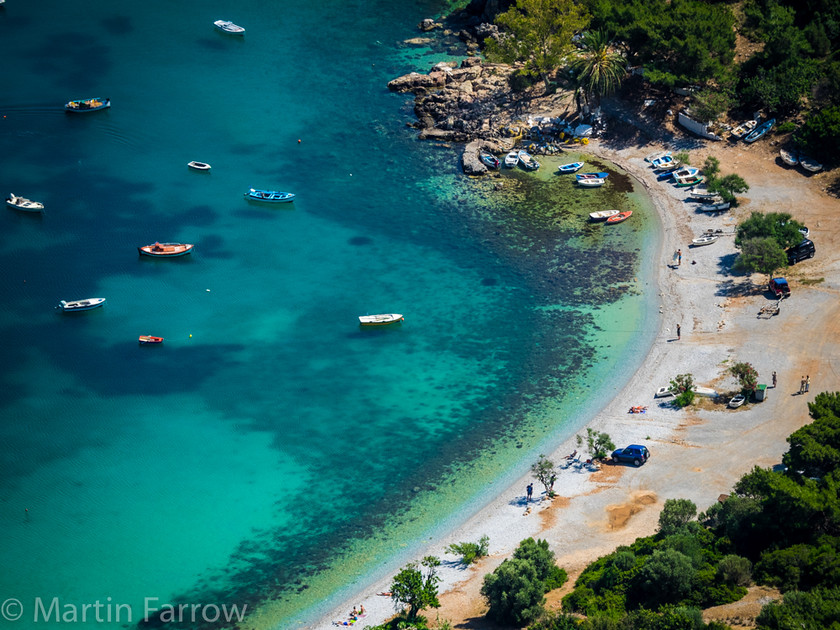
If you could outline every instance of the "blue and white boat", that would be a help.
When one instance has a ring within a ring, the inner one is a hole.
[[[675,159],[672,155],[668,154],[655,159],[651,161],[651,164],[654,169],[658,169],[666,167],[671,165],[675,163]]]
[[[657,180],[661,181],[669,179],[673,177],[675,171],[679,170],[682,166],[676,163],[672,165],[657,171]]]
[[[216,20],[214,24],[216,28],[226,33],[236,35],[244,35],[245,29],[242,27],[233,23],[234,22],[223,20]]]
[[[511,150],[506,156],[504,160],[504,165],[508,168],[512,168],[516,167],[519,162],[519,156],[517,150]]]
[[[579,170],[584,166],[584,162],[575,162],[573,163],[565,164],[558,166],[558,172],[563,173],[573,173]]]
[[[527,170],[537,170],[540,166],[539,162],[536,161],[528,152],[524,150],[520,150],[518,154],[519,163]]]
[[[744,142],[748,143],[752,143],[758,140],[764,136],[777,121],[774,119],[769,119],[757,127],[743,138]]]
[[[499,168],[500,164],[499,159],[495,156],[489,153],[480,153],[480,159],[488,168],[495,169]]]
[[[578,181],[586,179],[604,179],[608,178],[609,174],[605,172],[596,172],[598,173],[592,172],[594,173],[589,173],[579,174],[575,176]]]
[[[295,197],[294,193],[255,189],[251,188],[248,192],[244,193],[245,198],[251,200],[255,201],[275,203],[290,202],[294,200]]]

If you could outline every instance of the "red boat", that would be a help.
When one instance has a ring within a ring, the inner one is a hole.
[[[622,222],[629,218],[633,212],[631,211],[624,211],[612,216],[606,219],[606,223],[610,224],[614,224]]]
[[[164,339],[160,337],[148,335],[140,335],[139,338],[139,343],[143,345],[150,344],[159,344],[163,343]]]

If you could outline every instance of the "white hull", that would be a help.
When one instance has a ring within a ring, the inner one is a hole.
[[[718,240],[718,236],[707,236],[705,237],[701,237],[693,239],[691,245],[695,247],[703,246],[712,244]]]
[[[621,211],[615,210],[605,210],[603,211],[599,211],[593,212],[589,214],[591,220],[596,221],[602,221],[607,219],[618,214]]]
[[[70,301],[61,300],[59,303],[59,308],[65,312],[70,312],[90,310],[102,306],[106,300],[105,298],[89,298],[89,299]]]
[[[581,179],[577,181],[578,185],[582,187],[590,188],[599,187],[604,185],[605,181],[604,179],[596,178],[589,178],[587,179]]]
[[[373,315],[359,316],[360,325],[365,326],[382,326],[401,322],[405,319],[402,314],[377,314]]]
[[[6,205],[11,208],[23,211],[32,212],[41,212],[44,208],[44,204],[11,194],[10,198],[6,199]]]
[[[211,169],[211,165],[201,162],[196,161],[192,161],[187,164],[190,168],[197,170],[204,171],[208,171]]]

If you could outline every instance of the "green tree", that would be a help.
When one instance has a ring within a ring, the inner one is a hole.
[[[551,488],[556,477],[555,468],[555,463],[544,455],[540,454],[538,461],[531,465],[531,471],[534,476],[544,487],[546,495],[554,494]]]
[[[440,604],[438,598],[438,584],[441,579],[436,573],[436,569],[440,564],[440,560],[433,556],[427,556],[419,563],[409,563],[394,577],[391,585],[392,599],[408,606],[407,615],[408,620],[414,620],[422,610],[428,607],[439,608]]]
[[[840,106],[833,105],[809,114],[796,136],[795,141],[800,149],[806,150],[821,159],[833,162],[840,160]],[[840,64],[838,64],[838,78],[840,78]]]
[[[690,374],[679,374],[670,381],[670,390],[674,393],[675,397],[674,405],[681,408],[691,405],[695,397],[693,376]]]
[[[737,271],[763,273],[771,277],[774,271],[786,265],[787,261],[786,253],[780,246],[777,240],[771,237],[755,238],[742,242],[740,252],[732,267]]]
[[[717,571],[722,583],[732,586],[749,586],[752,581],[751,573],[752,565],[748,559],[734,554],[730,554],[722,557],[718,564]]]
[[[505,559],[492,573],[486,575],[481,590],[481,594],[489,605],[487,616],[501,623],[521,627],[530,623],[540,617],[544,609],[545,595],[544,583],[538,578],[536,569],[532,563],[525,559]]]
[[[703,173],[707,179],[707,180],[711,180],[717,177],[717,176],[720,171],[720,161],[716,157],[712,156],[708,156],[704,162],[702,169]]]
[[[772,602],[764,606],[756,619],[757,627],[761,630],[792,630],[796,629],[815,630],[834,629],[840,626],[840,587],[835,586],[827,589],[817,589],[812,592],[791,592],[785,594],[782,602]]]
[[[730,174],[720,178],[715,177],[707,183],[707,188],[712,191],[718,193],[723,199],[731,204],[736,204],[736,194],[740,194],[749,190],[749,186],[743,178],[736,174]]]
[[[554,552],[550,550],[547,540],[536,540],[529,538],[522,541],[514,553],[514,558],[528,561],[535,566],[538,578],[545,584],[545,592],[560,587],[567,579],[566,571],[556,565]]]
[[[657,550],[651,556],[635,577],[632,586],[635,598],[642,606],[654,608],[661,604],[674,603],[680,603],[690,592],[695,574],[695,570],[689,557],[673,549]]]
[[[783,463],[791,470],[808,477],[823,477],[833,471],[840,469],[840,393],[818,393],[813,403],[809,403],[809,410],[814,421],[791,434],[787,440],[790,447],[783,457]]]
[[[670,536],[684,530],[687,524],[694,519],[697,514],[697,507],[690,499],[667,499],[659,516],[659,531],[664,536]]]
[[[599,432],[587,426],[585,439],[582,435],[577,435],[577,443],[580,448],[585,444],[588,451],[592,459],[602,459],[606,457],[607,453],[615,449],[615,445],[608,434],[604,432]]]
[[[756,369],[748,362],[737,362],[729,368],[729,373],[737,379],[743,393],[754,393],[757,387],[758,373]]]
[[[787,248],[798,244],[802,241],[803,236],[799,229],[805,226],[795,221],[789,213],[779,212],[773,212],[765,214],[758,212],[752,212],[749,218],[738,225],[736,232],[735,246],[741,246],[747,240],[763,237],[770,237],[776,240],[781,248]]]
[[[447,553],[461,556],[461,562],[466,565],[469,565],[481,558],[487,556],[489,549],[489,537],[483,534],[477,543],[473,542],[452,543],[446,549]]]
[[[571,68],[575,71],[578,88],[587,103],[596,107],[602,96],[609,95],[617,90],[626,74],[626,62],[623,56],[613,48],[609,36],[605,30],[588,31],[582,39],[583,52],[581,56],[571,63]]]
[[[496,24],[504,30],[500,37],[485,39],[485,53],[489,60],[505,63],[525,62],[526,68],[543,79],[547,92],[550,87],[549,76],[560,64],[573,47],[572,36],[587,26],[589,18],[582,4],[571,0],[516,0],[516,5],[496,17]]]

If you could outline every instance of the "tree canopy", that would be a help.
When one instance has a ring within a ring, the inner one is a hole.
[[[438,584],[441,579],[436,573],[436,569],[440,564],[440,560],[433,556],[427,556],[419,563],[410,563],[399,572],[393,579],[391,587],[392,599],[407,606],[407,619],[415,619],[425,607],[440,608],[438,597]]]

